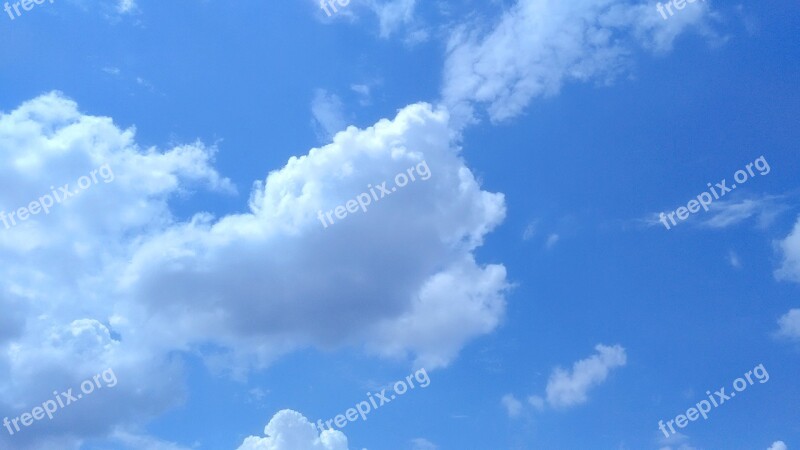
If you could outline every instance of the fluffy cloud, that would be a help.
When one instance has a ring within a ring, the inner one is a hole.
[[[75,103],[54,92],[29,101],[10,113],[0,115],[0,176],[5,186],[0,191],[0,210],[9,214],[69,182],[68,190],[76,192],[76,180],[107,163],[115,175],[54,206],[47,215],[41,212],[9,228],[0,227],[0,310],[13,312],[3,315],[0,337],[0,416],[13,418],[51,398],[54,390],[64,391],[109,367],[114,369],[120,384],[59,412],[58,420],[38,422],[35,430],[25,428],[13,436],[0,432],[0,445],[20,449],[75,448],[83,437],[109,434],[114,423],[141,422],[182,400],[181,367],[156,347],[147,346],[130,334],[124,341],[112,330],[114,306],[124,299],[112,280],[116,271],[123,270],[130,243],[170,224],[174,220],[167,206],[170,197],[200,186],[229,192],[230,184],[210,167],[214,150],[198,144],[177,147],[164,151],[138,148],[133,141],[134,130],[119,130],[109,118],[82,115]]]
[[[324,430],[321,434],[317,432],[313,424],[308,421],[302,414],[291,410],[282,410],[273,417],[265,428],[264,433],[267,437],[249,436],[237,450],[348,450],[347,438],[342,432],[334,430]]]
[[[784,338],[795,340],[800,340],[800,309],[792,309],[780,318],[778,322],[779,325],[778,336]]]
[[[216,221],[205,215],[171,228],[139,245],[120,283],[142,300],[150,322],[163,324],[161,337],[179,346],[210,341],[233,350],[220,356],[266,363],[279,354],[301,346],[313,345],[326,346],[368,342],[370,351],[392,357],[415,356],[419,364],[430,368],[447,364],[468,339],[494,329],[504,312],[505,269],[500,265],[478,266],[471,253],[482,242],[482,237],[501,221],[505,213],[503,195],[484,193],[451,144],[446,112],[415,104],[401,111],[395,121],[382,121],[366,131],[352,127],[336,136],[334,143],[288,162],[284,168],[270,174],[265,183],[256,183],[250,201],[250,213],[228,216]],[[318,212],[327,211],[424,160],[432,172],[429,181],[418,180],[385,199],[324,229]],[[124,317],[141,315],[143,311],[117,311]]]
[[[786,444],[782,441],[776,441],[766,450],[788,450],[788,448]]]
[[[275,358],[297,348],[353,346],[390,358],[409,358],[429,368],[448,364],[467,341],[495,329],[504,314],[507,283],[503,265],[479,265],[472,254],[486,235],[505,218],[504,196],[484,191],[460,157],[446,113],[421,103],[402,109],[394,120],[383,120],[363,131],[351,126],[323,148],[314,149],[254,184],[245,212],[217,218],[203,211],[184,221],[171,214],[170,201],[203,188],[229,196],[233,185],[213,169],[215,149],[196,143],[167,149],[141,148],[135,143],[135,129],[120,130],[111,119],[81,114],[76,104],[55,92],[32,100],[0,117],[0,177],[7,188],[0,190],[0,211],[14,211],[67,182],[74,189],[76,179],[107,163],[115,177],[11,228],[0,227],[0,308],[11,313],[0,315],[0,416],[15,417],[50,397],[53,390],[73,387],[97,372],[112,366],[120,384],[62,412],[61,417],[11,437],[0,434],[0,444],[27,449],[77,446],[84,437],[117,436],[116,442],[134,448],[148,438],[133,428],[184,399],[180,352],[197,351],[211,366],[226,367],[238,373],[267,364]],[[395,174],[424,163],[430,170],[430,179],[416,181],[325,229],[317,212],[331,210],[386,180],[392,185]]]
[[[471,119],[474,103],[486,105],[491,121],[501,121],[518,115],[534,97],[555,95],[564,83],[571,81],[610,81],[630,65],[629,56],[638,45],[659,52],[669,50],[677,36],[691,28],[710,35],[705,22],[709,12],[707,4],[698,2],[665,22],[651,3],[633,4],[623,0],[577,0],[568,2],[556,0],[519,0],[503,16],[488,34],[481,36],[473,25],[460,27],[450,38],[444,77],[443,98],[459,121]]]
[[[571,371],[558,367],[554,369],[549,378],[546,388],[546,398],[535,395],[528,396],[528,403],[539,411],[543,411],[547,405],[556,409],[562,409],[578,405],[588,401],[588,392],[593,388],[603,383],[613,369],[624,366],[627,361],[625,349],[619,345],[609,346],[599,344],[594,348],[598,353],[574,363]],[[516,417],[521,411],[522,403],[510,394],[503,397],[501,401],[506,408],[510,417]]]
[[[626,365],[626,352],[620,345],[610,346],[599,344],[595,347],[597,354],[585,359],[575,362],[571,372],[557,367],[551,375],[546,388],[546,398],[549,405],[558,408],[569,407],[584,403],[588,400],[588,391],[606,380],[611,370]]]

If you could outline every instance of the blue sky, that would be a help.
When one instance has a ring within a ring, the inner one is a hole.
[[[451,449],[782,450],[800,447],[800,198],[797,118],[800,113],[799,10],[795,2],[694,2],[664,20],[653,2],[625,0],[554,0],[478,1],[353,0],[330,17],[312,0],[276,2],[57,0],[0,16],[0,39],[5,43],[0,70],[0,211],[18,218],[0,229],[0,418],[14,419],[110,367],[119,381],[27,426],[0,428],[0,449],[443,450]],[[337,430],[318,432],[308,423],[335,418],[382,389],[423,371],[430,381]],[[380,184],[425,162],[431,173],[323,227],[317,217]],[[760,365],[764,373],[738,395],[666,438],[658,424],[675,418]],[[667,230],[658,215],[674,211],[763,157],[745,183]],[[24,220],[18,210],[105,165],[112,172],[76,195]]]

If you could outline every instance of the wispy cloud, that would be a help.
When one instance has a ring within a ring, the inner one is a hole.
[[[731,200],[718,201],[712,204],[708,213],[710,217],[701,222],[701,226],[712,228],[725,228],[739,224],[751,218],[755,218],[757,226],[761,228],[767,228],[784,212],[790,210],[789,206],[784,203],[785,196],[764,195],[764,196],[735,201]]]
[[[344,130],[346,123],[343,104],[341,100],[338,96],[323,89],[318,89],[315,94],[311,104],[311,110],[313,117],[313,125],[318,137],[321,141],[329,141],[336,132]]]
[[[533,98],[556,95],[564,84],[573,81],[609,83],[629,68],[636,47],[643,47],[659,53],[669,50],[677,36],[692,28],[713,36],[706,23],[709,13],[708,4],[703,3],[666,22],[654,12],[650,3],[634,4],[620,0],[575,2],[559,0],[519,0],[505,12],[492,29],[483,36],[474,30],[485,28],[473,23],[457,28],[449,40],[442,95],[445,103],[451,108],[458,123],[475,120],[474,105],[485,105],[490,119],[496,123],[519,115]]]
[[[117,7],[117,11],[121,14],[126,14],[134,12],[138,9],[138,4],[137,6],[136,0],[119,0]]]

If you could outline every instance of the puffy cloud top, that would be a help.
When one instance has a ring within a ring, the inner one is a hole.
[[[0,317],[0,415],[13,417],[48,398],[53,390],[73,387],[97,372],[112,366],[120,383],[63,413],[60,420],[40,424],[36,432],[13,436],[15,448],[47,448],[52,439],[74,436],[58,444],[67,449],[85,436],[110,435],[123,443],[152,442],[134,426],[182,400],[184,393],[178,353],[195,350],[211,365],[229,368],[236,374],[264,366],[282,354],[303,347],[357,346],[379,356],[410,359],[430,369],[450,363],[467,341],[495,329],[505,313],[506,274],[503,265],[479,265],[472,253],[505,217],[504,195],[483,191],[459,153],[447,112],[422,103],[402,109],[393,120],[382,120],[367,129],[350,128],[337,134],[331,144],[305,152],[255,183],[241,213],[218,217],[201,211],[185,222],[173,216],[170,199],[203,188],[226,194],[234,192],[231,182],[212,168],[216,149],[198,142],[165,149],[139,147],[133,129],[121,129],[109,118],[82,114],[77,104],[57,92],[38,97],[0,116],[0,178],[14,188],[0,190],[0,211],[13,212],[68,182],[73,191],[77,179],[106,164],[111,176],[50,209],[6,229],[0,224],[0,309],[11,312]],[[385,182],[390,194],[326,227],[320,222],[318,212],[326,213]],[[393,192],[396,174],[415,169],[416,180]],[[0,446],[9,438],[0,434]]]
[[[295,411],[286,409],[279,412],[272,418],[266,427],[264,433],[266,437],[249,436],[237,450],[348,450],[347,438],[342,432],[334,430],[326,430],[318,433],[313,425],[301,414]]]

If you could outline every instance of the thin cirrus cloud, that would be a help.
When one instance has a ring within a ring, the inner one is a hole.
[[[329,142],[336,132],[343,130],[347,124],[345,119],[344,106],[341,100],[338,96],[323,89],[317,89],[311,104],[311,110],[313,118],[312,124],[319,140],[323,142]]]
[[[785,196],[764,195],[763,196],[739,200],[719,201],[712,204],[708,216],[702,223],[704,227],[720,229],[730,227],[741,223],[749,219],[754,218],[759,228],[767,228],[783,213],[791,208],[784,202]]]

